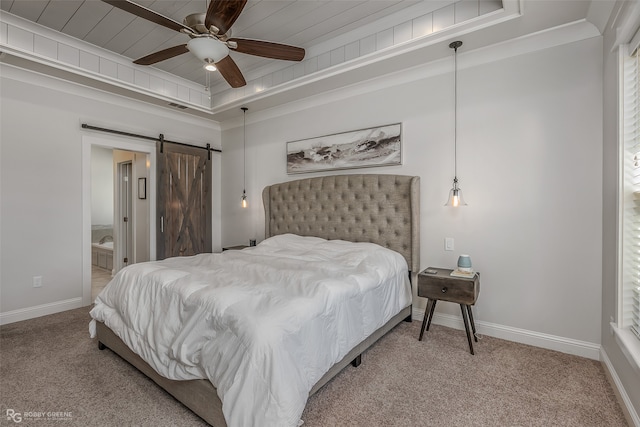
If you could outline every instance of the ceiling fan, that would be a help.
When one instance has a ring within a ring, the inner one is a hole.
[[[195,13],[184,18],[183,23],[171,19],[129,0],[101,0],[113,6],[155,23],[190,36],[188,43],[176,46],[153,53],[132,62],[141,65],[149,65],[169,59],[187,52],[191,52],[205,63],[205,68],[210,70],[217,69],[231,87],[236,88],[246,85],[246,81],[234,60],[229,55],[229,49],[242,53],[273,59],[300,61],[304,58],[305,50],[298,47],[265,41],[239,38],[231,38],[231,27],[241,13],[246,4],[247,0],[211,0],[207,9],[206,13]]]

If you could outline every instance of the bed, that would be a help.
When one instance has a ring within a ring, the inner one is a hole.
[[[158,268],[170,271],[174,276],[163,289],[176,289],[190,295],[205,293],[214,297],[178,315],[194,328],[177,329],[168,358],[162,351],[150,354],[161,346],[156,334],[142,341],[119,329],[103,307],[102,315],[92,310],[92,335],[97,336],[100,349],[108,347],[135,366],[206,421],[215,426],[234,425],[265,425],[283,425],[276,420],[286,419],[285,425],[296,425],[307,398],[350,363],[357,366],[364,351],[400,322],[411,318],[411,291],[408,277],[415,279],[419,268],[419,177],[365,174],[329,176],[291,181],[266,187],[263,192],[265,215],[265,240],[254,248],[130,266],[118,275],[134,274],[136,268],[150,278]],[[243,303],[224,303],[226,307],[242,307],[238,315],[228,308],[229,319],[207,315],[207,320],[191,320],[190,313],[209,303],[214,311],[222,310],[215,305],[225,300],[228,286],[212,291],[213,287],[203,285],[215,269],[215,279],[239,283],[233,287],[242,289],[245,284],[239,277],[253,265],[261,265],[252,272],[259,275],[265,284],[278,283],[297,294],[294,319],[313,317],[327,323],[330,316],[314,312],[316,301],[323,299],[327,312],[336,312],[346,323],[329,324],[340,334],[338,349],[331,349],[325,354],[312,346],[322,344],[324,325],[293,321],[278,323],[275,318],[292,319],[276,311],[281,298],[257,299],[263,289],[251,288],[232,298]],[[304,286],[294,287],[300,280],[295,276],[282,276],[268,269],[279,261],[269,256],[284,253],[285,268],[311,277],[313,284],[322,281],[322,298]],[[315,261],[340,254],[339,258],[353,260],[360,276],[333,271],[324,264],[318,264],[322,277],[315,277]],[[118,308],[114,311],[154,312],[173,313],[171,306],[184,303],[163,302],[161,310],[143,302],[146,296],[141,296],[128,308]],[[384,279],[384,286],[368,286],[364,277],[383,275],[381,267],[388,264],[391,270],[404,266],[402,280],[397,278]],[[245,411],[246,399],[261,401],[264,419],[239,414]],[[392,295],[394,309],[377,308],[378,301],[370,295],[387,292]],[[183,275],[179,267],[189,263],[200,272],[190,274],[190,282],[171,288]],[[277,363],[264,358],[263,353],[295,354],[295,359]],[[245,336],[235,332],[237,323],[250,323],[252,332]],[[264,309],[270,314],[258,323],[250,317],[241,317]],[[357,300],[350,291],[357,288],[376,290]],[[283,371],[302,371],[299,377],[282,379]],[[278,336],[282,347],[263,344],[272,336]],[[264,323],[276,323],[287,331],[264,329]],[[293,391],[290,396],[277,385],[283,381]],[[362,253],[371,251],[377,255],[372,264]],[[290,341],[303,342],[299,349],[289,350]],[[156,290],[148,300],[158,302],[158,295],[167,292]],[[245,367],[256,368],[258,374],[244,375]],[[307,252],[307,245],[320,248],[320,254]],[[138,291],[147,285],[140,280],[140,286],[122,285]],[[392,284],[403,290],[394,293],[385,289]],[[362,317],[362,328],[353,320],[355,313]],[[215,333],[202,328],[208,322],[214,325]],[[195,339],[206,343],[197,348],[191,344]],[[334,293],[350,296],[334,301]],[[198,351],[181,354],[187,349],[198,348]],[[275,405],[264,396],[275,396]],[[117,295],[120,291],[114,285],[111,293]],[[222,353],[232,355],[222,362]],[[200,366],[201,359],[206,359],[206,368]],[[318,358],[310,365],[305,364],[311,358]],[[272,273],[277,280],[265,280]],[[198,375],[205,379],[186,379]],[[209,346],[209,339],[218,344]]]

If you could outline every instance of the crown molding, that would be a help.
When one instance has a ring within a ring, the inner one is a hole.
[[[111,90],[104,90],[91,85],[85,84],[66,78],[53,75],[49,72],[39,72],[12,64],[0,60],[0,78],[12,80],[30,85],[49,89],[95,101],[97,98],[101,102],[120,108],[129,108],[133,110],[173,120],[179,120],[188,125],[198,126],[211,129],[215,131],[220,131],[220,125],[208,116],[200,117],[190,114],[178,109],[171,108],[164,104],[156,105],[148,101],[135,99],[126,94],[118,94]]]
[[[9,55],[34,62],[33,67],[45,66],[49,68],[55,68],[78,76],[78,79],[89,78],[95,80],[97,85],[111,85],[134,93],[141,97],[155,97],[169,103],[177,103],[204,113],[210,113],[210,94],[204,87],[155,68],[139,66],[132,63],[131,59],[98,47],[62,33],[50,29],[7,12],[2,12],[2,21],[0,25],[0,50]]]
[[[448,56],[419,64],[412,67],[393,71],[366,79],[361,71],[357,75],[359,79],[348,85],[340,86],[330,90],[323,90],[303,98],[297,99],[268,108],[251,108],[254,112],[247,124],[271,119],[371,92],[414,82],[451,72],[450,51]],[[601,36],[597,28],[585,19],[495,44],[471,50],[462,50],[458,52],[458,69],[463,70],[498,61],[578,41]],[[242,125],[242,117],[221,121],[222,131]],[[326,88],[326,78],[307,83],[307,87],[321,83]],[[452,37],[444,36],[433,43],[444,44]],[[342,74],[336,73],[337,78]]]

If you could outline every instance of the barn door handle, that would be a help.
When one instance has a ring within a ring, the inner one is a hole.
[[[161,233],[164,233],[164,216],[161,216]]]

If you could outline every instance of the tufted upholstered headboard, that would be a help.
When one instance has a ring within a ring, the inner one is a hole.
[[[357,242],[372,242],[391,249],[404,256],[411,272],[416,275],[419,270],[419,216],[419,190],[420,178],[415,176],[368,174],[357,174],[355,175],[336,175],[304,179],[275,184],[265,187],[262,194],[265,211],[265,237],[288,233]]]

